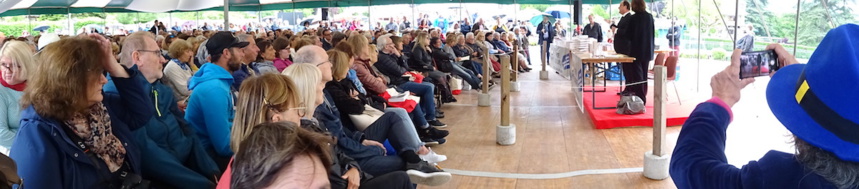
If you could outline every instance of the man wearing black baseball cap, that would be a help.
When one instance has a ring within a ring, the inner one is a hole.
[[[234,104],[236,88],[231,87],[234,81],[232,73],[240,68],[241,63],[240,59],[245,56],[240,48],[248,46],[249,42],[241,42],[229,32],[223,31],[213,35],[206,44],[206,48],[210,54],[212,62],[204,64],[189,81],[189,89],[193,91],[188,101],[185,118],[192,126],[196,130],[201,142],[223,171],[233,153],[229,146],[230,142],[230,132],[234,115]]]

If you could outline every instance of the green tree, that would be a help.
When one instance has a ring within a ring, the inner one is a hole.
[[[552,5],[544,4],[523,4],[521,5],[520,6],[520,10],[524,10],[528,8],[532,8],[537,10],[541,12],[545,12],[547,8],[548,8]]]
[[[724,25],[721,20],[721,17],[716,9],[721,1],[695,0],[681,0],[679,1],[673,1],[675,4],[671,5],[672,1],[670,1],[666,1],[666,7],[663,12],[664,15],[673,15],[686,23],[690,30],[696,30],[700,27],[707,33],[712,34],[719,30],[715,28],[724,28]],[[699,24],[698,22],[699,11],[701,16],[701,21]],[[699,10],[699,2],[701,2],[701,9]]]
[[[157,17],[155,13],[115,13],[114,16],[116,21],[122,24],[128,24],[145,23],[154,21]]]
[[[67,15],[61,14],[48,14],[44,15],[39,15],[39,17],[35,20],[38,21],[60,21],[65,20],[68,18]]]
[[[745,17],[745,22],[754,25],[755,31],[752,31],[758,36],[763,36],[772,37],[771,27],[773,27],[770,21],[774,20],[776,16],[770,11],[766,10],[766,8],[768,5],[768,0],[746,0],[747,10],[746,10],[748,14]]]
[[[848,23],[856,22],[853,12],[850,6],[847,5],[848,2],[855,3],[855,0],[803,0],[801,3],[801,14],[798,29],[799,29],[798,44],[809,46],[816,46],[820,43],[827,32],[831,29],[843,24]]]
[[[600,5],[594,5],[592,6],[591,7],[591,13],[595,15],[605,19],[609,19],[610,17],[609,13]]]

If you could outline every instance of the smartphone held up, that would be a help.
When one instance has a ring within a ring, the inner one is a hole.
[[[765,51],[760,51],[742,52],[740,59],[740,71],[739,75],[741,80],[742,79],[763,76],[767,76],[779,69],[781,64],[778,62],[779,60],[775,51],[771,50],[763,50]]]

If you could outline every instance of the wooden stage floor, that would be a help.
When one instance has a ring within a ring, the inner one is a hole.
[[[500,146],[495,143],[495,127],[500,123],[500,85],[491,90],[492,100],[492,107],[477,107],[477,90],[465,91],[457,97],[460,102],[444,105],[442,109],[447,117],[441,120],[449,126],[445,128],[451,132],[447,143],[433,148],[437,153],[448,155],[448,160],[439,164],[444,168],[450,169],[502,173],[548,174],[597,169],[639,168],[643,166],[643,154],[651,149],[652,136],[650,127],[640,127],[596,130],[585,113],[580,112],[572,97],[569,81],[549,70],[550,80],[540,81],[538,66],[533,66],[534,70],[520,75],[521,92],[511,92],[511,123],[516,124],[517,144],[510,146]],[[657,181],[646,179],[641,172],[611,174],[585,175],[556,179],[521,179],[466,176],[454,174],[453,180],[444,185],[436,187],[419,186],[419,188],[611,188],[675,188],[673,182],[669,179]],[[667,130],[669,149],[673,149],[680,127],[671,127]]]

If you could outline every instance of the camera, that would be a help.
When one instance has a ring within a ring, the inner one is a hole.
[[[750,78],[754,77],[765,76],[771,75],[769,74],[776,71],[780,68],[780,63],[778,59],[777,54],[772,50],[767,50],[763,51],[759,51],[743,52],[740,58],[740,71],[739,75],[740,79]]]

